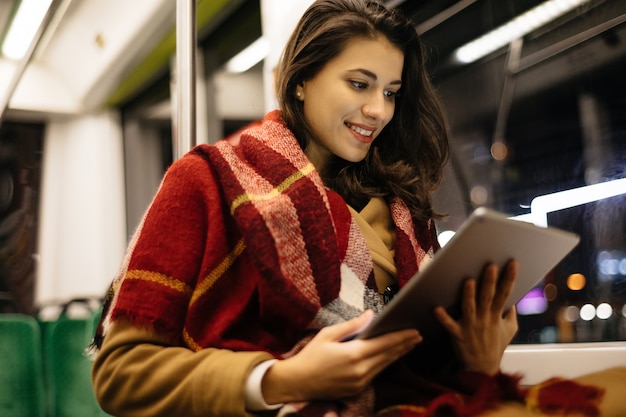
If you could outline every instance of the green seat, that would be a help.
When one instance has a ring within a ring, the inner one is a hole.
[[[76,319],[62,316],[52,325],[49,331],[49,337],[45,345],[50,384],[54,392],[54,417],[87,417],[101,415],[92,387],[91,378],[91,360],[86,356],[85,352],[91,340],[92,334],[92,317]]]
[[[49,361],[47,356],[48,349],[47,344],[51,339],[51,331],[55,324],[55,321],[43,320],[39,320],[39,324],[41,331],[42,346],[43,378],[46,408],[48,417],[54,417],[55,392],[52,383]]]
[[[44,417],[46,412],[44,392],[40,326],[36,319],[28,315],[14,314],[0,314],[0,416],[15,417]]]

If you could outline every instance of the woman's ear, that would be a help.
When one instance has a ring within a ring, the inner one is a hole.
[[[305,83],[301,82],[296,87],[295,93],[298,100],[303,101],[304,101],[304,84]]]

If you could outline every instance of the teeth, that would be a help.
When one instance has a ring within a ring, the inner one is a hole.
[[[363,129],[359,127],[351,125],[348,125],[352,130],[364,136],[371,136],[373,132],[373,131]]]

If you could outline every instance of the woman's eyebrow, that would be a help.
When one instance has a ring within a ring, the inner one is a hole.
[[[358,72],[374,80],[377,80],[378,78],[376,74],[369,70],[361,68],[358,68],[350,70],[350,72]],[[396,80],[391,82],[388,84],[395,85],[401,85],[403,81],[399,80]]]

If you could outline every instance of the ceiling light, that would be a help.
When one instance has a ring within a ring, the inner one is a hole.
[[[51,4],[52,0],[22,0],[18,10],[14,17],[2,47],[2,54],[9,59],[19,60],[24,57]]]
[[[458,62],[465,63],[471,63],[521,37],[591,0],[549,0],[522,14],[505,24],[469,43],[458,49],[455,53],[455,58]]]
[[[241,73],[246,71],[266,57],[269,52],[270,46],[266,38],[260,37],[247,47],[232,58],[226,63],[226,71],[233,73]]]

